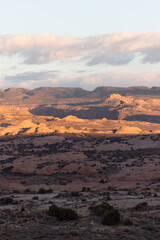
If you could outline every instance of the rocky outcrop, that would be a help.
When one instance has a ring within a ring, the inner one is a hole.
[[[119,134],[128,134],[126,135],[130,134],[129,135],[131,134],[136,135],[141,133],[143,131],[139,128],[137,127],[123,126],[125,127],[120,127],[117,131],[116,133]]]
[[[62,119],[63,120],[69,122],[84,122],[84,120],[79,118],[75,116],[70,115]]]

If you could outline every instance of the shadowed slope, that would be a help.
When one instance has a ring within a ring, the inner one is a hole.
[[[104,118],[111,119],[118,119],[118,112],[115,110],[111,111],[109,110],[110,108],[106,106],[102,107],[91,107],[86,110],[75,110],[63,109],[59,109],[52,107],[38,107],[31,110],[30,111],[31,114],[39,116],[52,116],[60,118],[63,118],[68,116],[71,115],[75,116],[79,118],[86,119],[100,119]]]

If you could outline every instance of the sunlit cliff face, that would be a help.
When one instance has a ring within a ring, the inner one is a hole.
[[[119,135],[124,134],[128,135],[151,134],[160,133],[160,114],[159,110],[160,106],[160,99],[155,97],[145,96],[123,96],[119,94],[111,94],[109,97],[101,99],[87,98],[71,98],[52,99],[58,103],[55,106],[51,104],[40,105],[35,103],[33,104],[25,104],[25,102],[19,103],[14,105],[7,103],[0,106],[0,136],[11,135],[47,134],[60,133],[89,134],[104,134]],[[75,104],[68,103],[71,101],[76,102]]]

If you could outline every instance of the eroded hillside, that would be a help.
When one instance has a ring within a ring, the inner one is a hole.
[[[121,89],[111,88],[100,88],[91,92],[88,92],[82,89],[62,88],[40,88],[35,90],[17,89],[10,89],[1,91],[0,96],[1,103],[0,108],[0,136],[9,135],[43,134],[62,133],[91,134],[109,134],[113,135],[126,134],[153,134],[160,133],[160,98],[158,94],[158,90],[153,89],[139,88],[136,95],[136,88]],[[114,93],[104,98],[104,92],[106,91],[110,92],[115,90],[124,94]],[[99,95],[95,96],[100,98],[94,98],[92,94],[98,91]],[[150,95],[153,91],[157,91],[157,95]],[[138,95],[139,92],[147,93],[144,95]],[[101,91],[101,97],[99,97],[100,93]],[[134,94],[130,95],[132,91]]]

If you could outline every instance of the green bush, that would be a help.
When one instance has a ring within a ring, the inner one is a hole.
[[[62,221],[67,221],[74,220],[78,219],[78,215],[77,212],[69,208],[63,208],[56,206],[58,205],[52,204],[49,208],[48,213],[50,216],[54,216],[57,220]]]

